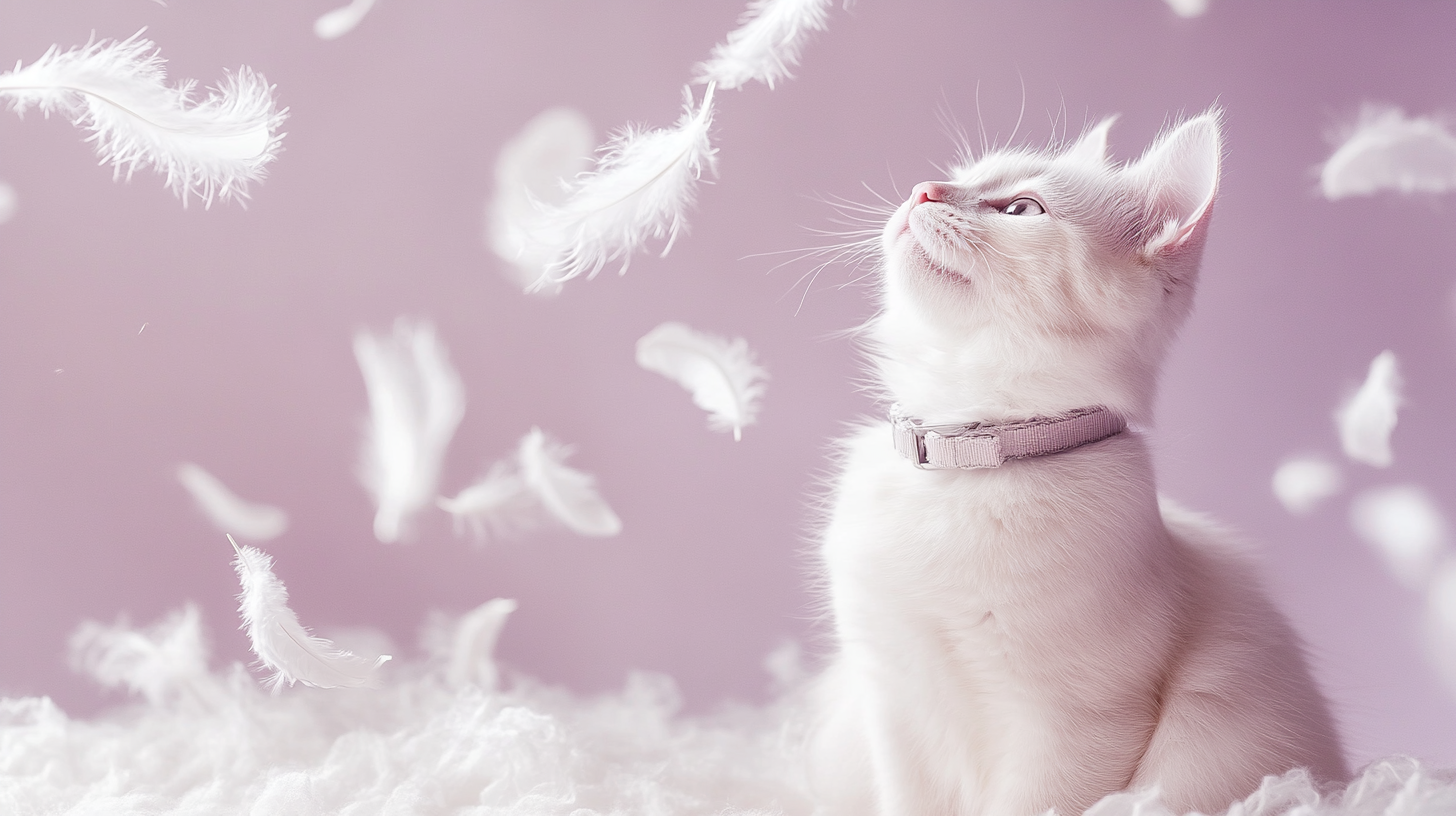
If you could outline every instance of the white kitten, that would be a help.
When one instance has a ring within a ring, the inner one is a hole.
[[[1133,429],[1064,452],[1018,459],[987,469],[920,469],[896,452],[889,423],[870,424],[848,439],[821,550],[839,651],[817,686],[818,721],[810,749],[810,779],[829,813],[893,816],[1077,814],[1111,791],[1157,786],[1170,808],[1217,813],[1256,788],[1262,776],[1302,766],[1330,782],[1348,776],[1332,717],[1310,675],[1298,638],[1258,585],[1255,568],[1212,523],[1159,501],[1145,439]],[[988,154],[944,182],[922,183],[884,229],[883,309],[871,331],[879,380],[901,411],[929,425],[1019,422],[1101,405],[1136,425],[1149,422],[1160,361],[1190,306],[1221,163],[1218,114],[1210,111],[1168,132],[1136,163],[1115,166],[1104,156],[1109,119],[1060,152],[1006,150]]]

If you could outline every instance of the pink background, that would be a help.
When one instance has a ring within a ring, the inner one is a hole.
[[[269,547],[305,624],[382,627],[412,655],[417,627],[432,607],[458,613],[496,595],[521,601],[499,648],[511,667],[588,692],[616,687],[633,667],[672,673],[695,709],[768,693],[761,657],[788,636],[816,643],[804,555],[815,495],[835,433],[872,406],[854,385],[861,368],[850,344],[836,336],[872,310],[856,271],[830,267],[806,288],[794,283],[811,265],[755,255],[815,245],[836,216],[824,198],[897,198],[954,154],[938,109],[1005,139],[1025,106],[1020,138],[1035,142],[1117,111],[1113,153],[1134,157],[1170,117],[1220,103],[1227,111],[1228,165],[1208,250],[1199,308],[1168,365],[1155,440],[1164,491],[1243,530],[1266,554],[1268,580],[1306,637],[1357,760],[1399,751],[1456,764],[1456,703],[1421,650],[1422,598],[1397,583],[1345,522],[1349,491],[1306,518],[1290,517],[1267,487],[1274,465],[1293,452],[1339,453],[1329,415],[1379,350],[1395,349],[1409,384],[1390,472],[1349,465],[1356,486],[1415,481],[1456,509],[1456,348],[1451,291],[1456,242],[1448,200],[1383,196],[1330,203],[1317,196],[1314,169],[1331,151],[1324,134],[1372,100],[1427,114],[1456,105],[1456,5],[1436,3],[1214,1],[1206,17],[1182,20],[1157,0],[1088,3],[859,0],[810,46],[796,81],[722,94],[716,131],[722,176],[702,190],[691,231],[666,259],[640,256],[626,276],[574,282],[558,300],[525,299],[508,284],[480,237],[496,150],[532,116],[553,104],[581,108],[602,132],[630,121],[670,124],[691,68],[735,23],[738,1],[464,2],[383,0],[352,34],[320,42],[311,25],[333,0],[10,0],[0,14],[0,63],[147,27],[177,77],[211,83],[242,63],[265,73],[291,111],[284,151],[249,206],[182,207],[150,173],[116,184],[65,120],[0,116],[0,175],[19,191],[20,211],[0,234],[0,694],[50,694],[73,713],[95,712],[104,698],[65,666],[65,637],[82,618],[150,620],[190,599],[202,605],[220,659],[244,659],[228,545],[194,509],[172,474],[178,461],[198,461],[246,497],[286,508],[293,527]],[[619,539],[589,540],[556,531],[479,548],[453,537],[444,513],[422,517],[414,543],[386,547],[371,537],[372,506],[353,475],[366,399],[349,340],[361,326],[382,330],[400,313],[433,319],[466,383],[470,405],[447,460],[442,489],[454,493],[536,424],[579,446],[575,464],[594,473],[626,526]],[[713,432],[679,387],[633,364],[635,339],[668,318],[749,340],[773,375],[762,419],[739,443]]]

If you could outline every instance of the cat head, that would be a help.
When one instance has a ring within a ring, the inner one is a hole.
[[[993,151],[953,171],[948,180],[919,183],[886,224],[882,236],[884,309],[872,328],[884,385],[909,413],[934,421],[1015,419],[1104,404],[1133,421],[1149,420],[1157,371],[1167,347],[1190,310],[1202,249],[1218,184],[1221,155],[1220,114],[1212,110],[1169,129],[1136,161],[1118,165],[1107,158],[1107,136],[1114,119],[1107,119],[1070,144],[1042,152],[1022,148]]]

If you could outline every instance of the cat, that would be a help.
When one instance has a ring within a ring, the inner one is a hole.
[[[1218,813],[1256,788],[1263,776],[1302,767],[1324,782],[1349,778],[1336,728],[1292,628],[1260,588],[1254,567],[1232,537],[1204,518],[1158,498],[1146,438],[1160,362],[1190,309],[1222,161],[1221,114],[1216,108],[1168,130],[1137,161],[1117,165],[1107,158],[1108,118],[1065,147],[993,150],[939,182],[920,183],[882,232],[881,311],[866,328],[876,375],[900,420],[866,424],[844,442],[819,549],[837,649],[813,690],[816,719],[807,753],[809,779],[825,813],[848,816],[1019,816],[1080,813],[1110,792],[1156,787],[1172,810]],[[983,424],[976,437],[1070,416],[1083,430],[994,467],[916,467],[942,439],[925,428]]]

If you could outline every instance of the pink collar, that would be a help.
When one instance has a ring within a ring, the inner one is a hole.
[[[960,469],[995,468],[1009,460],[1040,456],[1067,451],[1121,433],[1126,427],[1126,421],[1103,406],[1076,409],[1059,416],[1003,424],[981,423],[928,426],[902,412],[897,404],[890,407],[895,449],[921,469]]]

